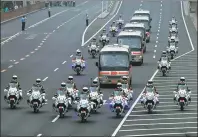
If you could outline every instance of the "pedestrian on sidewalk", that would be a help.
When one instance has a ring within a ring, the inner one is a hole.
[[[49,6],[48,11],[48,17],[51,17],[51,10]]]
[[[89,18],[87,13],[86,15],[86,26],[90,25],[89,24]]]
[[[22,25],[22,31],[24,31],[25,30],[26,18],[24,15],[21,19]]]

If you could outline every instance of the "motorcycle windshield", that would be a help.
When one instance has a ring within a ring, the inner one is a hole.
[[[81,94],[80,97],[81,100],[87,100],[88,98],[87,94]]]
[[[58,90],[57,91],[58,96],[60,96],[65,95],[64,91]]]
[[[69,83],[68,84],[67,82],[66,87],[69,89],[73,88],[73,84]]]
[[[16,83],[9,83],[9,87],[12,88],[16,88],[16,86],[17,88]]]
[[[121,96],[122,94],[122,92],[120,91],[114,91],[114,96]]]
[[[128,84],[122,84],[122,89],[127,89],[128,88]]]
[[[146,88],[146,92],[149,93],[153,93],[154,91],[154,89],[152,88]]]
[[[76,56],[76,61],[79,60],[81,60],[82,56]]]
[[[41,88],[37,86],[33,86],[32,89],[34,91],[40,91]]]
[[[187,89],[186,85],[179,85],[178,88],[180,90],[186,90]]]
[[[90,92],[97,92],[97,87],[90,87]]]
[[[162,57],[161,60],[161,62],[166,63],[168,60],[168,58],[166,57]]]

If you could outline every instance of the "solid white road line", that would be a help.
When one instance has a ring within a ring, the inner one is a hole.
[[[177,105],[166,105],[160,106],[160,105],[156,107],[158,108],[162,108],[171,107],[175,107]],[[134,108],[138,109],[142,109],[144,107],[142,106],[138,106]],[[188,107],[197,107],[197,105],[190,105],[192,104],[188,105]],[[173,98],[172,99],[173,101]],[[160,100],[160,99],[159,98],[159,100]]]
[[[84,43],[82,46],[86,45],[89,41],[99,33],[110,21],[115,18],[115,17],[118,13],[121,7],[122,3],[122,1],[121,1],[116,13],[101,27],[98,31],[94,34],[85,42]]]
[[[154,121],[167,120],[175,120],[173,119],[177,120],[182,119],[183,121],[184,118],[183,117],[179,118],[174,117],[172,118],[161,118],[147,119],[137,119],[125,120],[129,122],[130,121]],[[185,117],[185,121],[187,119],[196,119],[197,117],[198,116],[194,117]]]
[[[146,114],[136,115],[129,115],[130,117],[134,117],[132,116],[136,117],[140,116],[138,117],[144,117],[157,116],[167,116],[171,115],[169,116],[178,115],[196,115],[197,117],[197,113],[173,113],[169,114],[154,114],[150,115]]]
[[[166,133],[152,134],[146,134],[132,135],[125,135],[125,137],[130,137],[135,136],[133,137],[138,136],[142,136],[140,137],[145,136],[159,136],[172,135],[182,135],[186,134],[184,135],[189,134],[197,134],[197,132],[182,132],[184,133],[181,132],[179,133]]]
[[[125,127],[141,126],[150,126],[163,125],[172,125],[185,124],[194,124],[198,122],[177,122],[175,123],[153,123],[149,124],[151,123],[141,124],[137,124],[123,125]],[[184,119],[184,118],[183,117],[183,119]]]
[[[157,128],[147,129],[149,128],[143,129],[135,129],[123,130],[119,130],[119,132],[124,132],[131,131],[129,132],[138,131],[148,131],[161,130],[174,130],[181,129],[179,130],[184,129],[195,129],[198,127],[179,127],[175,128],[171,127],[173,128]]]
[[[60,115],[57,115],[56,118],[53,119],[52,122],[53,123],[57,121],[59,119]]]

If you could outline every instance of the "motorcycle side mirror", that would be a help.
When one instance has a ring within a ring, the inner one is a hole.
[[[98,68],[99,65],[97,61],[95,64]]]
[[[175,94],[178,92],[174,91],[172,92]]]
[[[52,100],[55,100],[57,98],[53,97],[52,96]]]

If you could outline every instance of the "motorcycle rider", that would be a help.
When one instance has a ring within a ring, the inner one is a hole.
[[[123,92],[122,87],[122,83],[118,82],[117,85],[117,87],[111,95],[111,97],[115,97],[116,95],[115,91],[117,91],[121,93],[124,97],[126,97],[127,100],[127,96],[125,92]],[[126,99],[124,102],[125,106],[129,107],[128,106],[128,103]],[[114,110],[113,108],[112,113]],[[124,109],[123,112],[125,113]]]
[[[116,27],[116,22],[114,20],[111,25],[111,27]]]
[[[180,79],[175,90],[177,93],[179,89],[180,84],[181,85],[185,85],[188,93],[190,90],[185,82],[185,77],[180,77]],[[176,95],[178,94],[175,94],[174,100],[176,100]],[[191,97],[189,97],[189,101],[191,101]]]
[[[122,84],[127,84],[129,86],[128,84],[128,80],[127,76],[123,76],[122,79]],[[133,92],[132,88],[130,87],[127,88],[130,88],[131,91],[127,91],[130,92],[131,95]]]
[[[40,87],[40,92],[41,94],[46,93],[44,88],[41,83],[41,79],[39,78],[37,78],[36,81],[35,85],[34,83],[33,86],[38,87]],[[44,97],[42,98],[42,102],[43,104],[47,102],[46,98],[45,100],[45,95],[41,97]],[[28,92],[31,96],[32,93],[32,90],[31,88]],[[28,98],[27,102],[30,103],[30,101]]]
[[[83,60],[84,62],[84,58],[80,50],[78,48],[76,51],[76,57],[73,58],[73,60],[77,61],[75,60],[80,58],[82,62]],[[83,61],[81,64],[82,65],[82,69],[86,68],[85,67],[85,65]],[[75,66],[76,65],[72,65],[73,70]]]
[[[72,88],[77,89],[76,84],[73,79],[73,76],[69,76],[67,82],[69,84],[73,84],[74,87]]]
[[[87,87],[83,87],[82,92],[80,92],[80,101],[82,96],[88,97],[87,98],[90,103],[89,96],[89,91]],[[88,113],[87,111],[89,118],[90,116],[91,106],[90,108],[89,106],[88,111]],[[80,107],[79,109],[77,104],[77,111],[79,111]],[[79,114],[78,113],[78,115],[79,115]]]
[[[10,83],[12,83],[16,84],[18,92],[19,91],[21,91],[20,83],[19,83],[17,75],[13,75],[11,80]],[[19,104],[19,102],[23,99],[22,96],[22,92],[19,92],[19,98],[17,104]],[[9,85],[4,89],[9,90],[10,86]],[[7,100],[7,95],[6,96],[5,94],[4,99]]]
[[[161,62],[162,58],[166,58],[168,62],[169,69],[171,69],[170,64],[170,60],[168,56],[166,51],[162,51],[161,58],[160,56],[159,62]],[[159,64],[158,67],[159,69]]]
[[[152,80],[148,80],[147,85],[146,83],[146,87],[143,93],[142,99],[141,100],[141,104],[145,104],[146,100],[146,96],[145,96],[147,92],[147,88],[148,88],[152,89],[155,94],[156,105],[157,104],[159,104],[159,102],[158,98],[159,94],[156,90],[156,88],[153,84],[153,81]]]
[[[106,29],[103,29],[101,36],[101,37],[104,36],[108,37],[108,35],[106,31]]]
[[[98,46],[98,44],[96,40],[96,37],[93,37],[92,40],[89,45],[91,48],[91,45],[95,45]]]
[[[91,87],[95,87],[99,95],[102,94],[102,91],[100,91],[100,86],[99,88],[98,80],[96,80],[94,79],[92,83]],[[101,97],[100,102],[101,106],[103,103],[103,99]]]
[[[80,50],[78,48],[76,51],[76,57],[74,59],[75,61],[77,57],[81,57],[81,60],[84,60],[84,58]]]
[[[92,49],[92,45],[96,45],[96,52],[100,52],[99,51],[98,47],[99,45],[97,42],[95,37],[93,37],[91,43],[90,41],[88,52],[90,53]]]
[[[63,82],[62,81],[61,86],[55,94],[52,99],[54,100],[54,102],[52,106],[54,107],[52,108],[57,108],[59,107],[55,105],[55,103],[57,99],[57,96],[58,98],[59,94],[63,94],[61,95],[65,94],[65,97],[67,97],[66,84],[67,83]],[[64,106],[66,110],[67,111],[68,111],[66,105]]]

